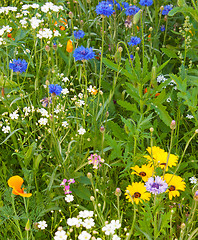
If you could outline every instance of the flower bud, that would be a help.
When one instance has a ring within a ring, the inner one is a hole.
[[[121,47],[120,48],[119,46],[118,51],[120,54],[123,50],[123,48]]]
[[[57,50],[57,44],[55,43],[53,43],[53,49],[56,50]]]
[[[30,230],[30,223],[29,218],[25,226],[25,230],[28,231]]]
[[[198,190],[197,190],[194,195],[194,200],[197,201],[198,201]]]
[[[50,50],[50,49],[49,45],[47,45],[46,44],[45,49],[48,53]]]
[[[196,135],[198,133],[198,129],[196,129],[195,131]]]
[[[69,15],[70,16],[68,17],[73,18],[73,16],[74,16],[72,12],[70,10]]]
[[[121,189],[120,188],[116,188],[115,193],[116,196],[121,196]]]
[[[89,172],[88,171],[87,176],[90,180],[92,178],[92,174]]]
[[[164,6],[161,6],[160,9],[162,12],[164,10]]]
[[[170,127],[173,131],[176,127],[176,121],[174,120],[172,120],[170,126]]]
[[[183,231],[184,230],[186,225],[185,223],[182,223],[180,227]]]
[[[136,51],[139,51],[141,49],[138,47],[137,46]]]
[[[92,201],[96,200],[95,199],[94,196],[91,196],[90,199]]]
[[[135,24],[135,25],[139,22],[142,12],[142,10],[140,10],[134,15],[133,20],[133,24]]]
[[[152,133],[154,132],[154,128],[152,126],[150,129],[151,134]]]
[[[105,132],[105,130],[104,126],[101,126],[100,128],[100,132],[103,133]]]
[[[150,26],[149,31],[152,32],[153,30],[152,26],[151,28]]]
[[[106,113],[106,117],[108,117],[109,116],[109,112],[107,111]]]

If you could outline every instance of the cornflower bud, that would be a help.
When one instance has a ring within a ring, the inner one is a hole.
[[[116,196],[121,196],[121,189],[120,188],[116,188],[115,193]]]
[[[170,127],[173,131],[176,127],[176,121],[174,120],[172,120],[170,126]]]
[[[152,126],[150,129],[151,134],[152,133],[154,132],[154,128]]]
[[[70,10],[69,15],[70,16],[68,17],[73,18],[73,14]]]

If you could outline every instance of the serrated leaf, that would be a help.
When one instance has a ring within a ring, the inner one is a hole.
[[[166,48],[161,48],[161,51],[165,53],[168,57],[173,58],[178,58],[178,57],[174,51]]]
[[[126,101],[118,100],[117,103],[124,108],[129,111],[136,112],[136,113],[140,113],[139,110],[138,110],[136,105],[134,104],[132,104]]]
[[[172,120],[167,111],[166,112],[166,107],[161,104],[156,103],[155,102],[152,106],[155,111],[163,122],[168,126],[170,126],[170,124]]]
[[[112,131],[113,135],[119,139],[122,140],[126,139],[127,136],[126,135],[123,128],[122,130],[118,124],[113,122],[114,121],[108,121],[108,125]]]

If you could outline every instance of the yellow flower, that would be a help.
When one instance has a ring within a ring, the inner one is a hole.
[[[126,197],[129,201],[133,203],[133,200],[137,205],[140,201],[142,204],[142,200],[146,201],[147,199],[149,202],[151,195],[151,194],[147,192],[146,193],[146,188],[143,183],[134,182],[134,183],[131,184],[133,185],[129,185],[126,190],[128,191],[125,193]]]
[[[26,193],[24,192],[24,188],[21,188],[22,185],[24,181],[20,176],[16,175],[17,176],[14,176],[10,178],[9,177],[8,183],[9,187],[13,188],[12,193],[15,195],[19,195],[23,197],[29,197],[33,195],[30,193]]]
[[[169,194],[169,199],[172,200],[172,197],[179,196],[180,196],[180,192],[178,190],[184,191],[186,186],[186,184],[181,177],[171,174],[166,174],[165,173],[164,178],[167,183],[169,187],[166,192],[170,193]]]
[[[142,179],[145,183],[148,179],[148,178],[152,177],[154,169],[155,168],[150,165],[152,164],[147,164],[149,165],[142,165],[142,167],[140,167],[136,165],[137,166],[133,167],[130,168],[136,172],[132,172],[132,174],[135,174],[142,177]]]
[[[147,150],[149,152],[150,156],[148,155],[143,156],[148,159],[151,164],[153,164],[154,161],[154,163],[155,166],[158,166],[163,169],[164,169],[167,161],[168,153],[166,152],[162,149],[158,147],[154,146],[153,148],[152,146],[152,155],[151,152],[151,147],[148,147]],[[166,168],[166,171],[168,171],[168,167],[176,166],[176,165],[178,161],[178,157],[176,155],[172,154],[171,153],[168,160],[168,164]],[[152,157],[153,155],[153,160],[152,159],[151,155]]]
[[[73,51],[73,45],[71,40],[68,40],[66,48],[66,51],[70,53]]]

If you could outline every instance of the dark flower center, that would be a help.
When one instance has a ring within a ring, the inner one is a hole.
[[[145,175],[146,177],[146,173],[144,172],[140,172],[139,175],[144,177]]]
[[[133,197],[138,198],[142,197],[140,196],[142,195],[138,192],[135,192],[133,196]]]
[[[152,189],[153,188],[159,189],[160,185],[161,187],[162,185],[154,182],[152,185]]]
[[[176,189],[175,186],[171,185],[169,189],[169,191],[174,191]]]
[[[160,165],[164,165],[165,167],[166,163],[160,163]]]

